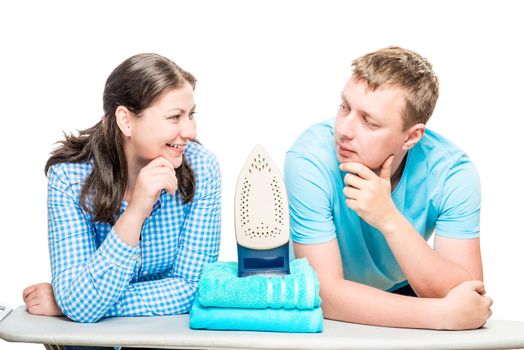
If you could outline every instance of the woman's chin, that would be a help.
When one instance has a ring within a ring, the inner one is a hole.
[[[172,164],[175,169],[180,167],[182,163],[183,157],[182,159],[182,155],[181,155],[177,157],[170,156],[172,157],[166,157],[167,160]]]

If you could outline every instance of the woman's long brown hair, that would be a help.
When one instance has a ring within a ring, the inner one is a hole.
[[[94,166],[92,171],[86,179],[81,191],[80,202],[82,208],[91,214],[94,222],[105,222],[114,224],[128,184],[127,162],[124,151],[124,139],[116,121],[115,112],[118,106],[123,106],[138,116],[142,111],[150,106],[167,90],[180,87],[187,83],[195,87],[196,80],[190,73],[183,70],[168,58],[155,54],[146,53],[132,56],[115,68],[106,81],[103,97],[104,118],[92,127],[79,131],[78,135],[64,135],[65,139],[58,142],[60,146],[52,152],[45,166],[46,175],[52,166],[59,163],[92,161]],[[192,202],[195,191],[195,175],[184,155],[181,166],[176,171],[179,192],[184,203]]]

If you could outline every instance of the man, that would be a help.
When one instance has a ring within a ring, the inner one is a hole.
[[[471,329],[481,327],[490,316],[492,300],[484,295],[483,278],[479,238],[480,188],[477,172],[467,155],[445,138],[427,129],[425,125],[433,112],[438,96],[438,81],[429,62],[416,53],[399,47],[389,47],[363,56],[352,62],[352,75],[342,91],[340,108],[335,119],[316,124],[302,134],[287,153],[285,167],[285,179],[289,198],[292,236],[296,257],[307,257],[319,276],[324,315],[331,319],[381,326],[440,329]],[[434,231],[435,235],[433,250],[426,242]]]

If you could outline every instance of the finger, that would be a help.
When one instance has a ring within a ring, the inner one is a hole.
[[[33,293],[30,293],[26,295],[23,296],[23,299],[24,303],[31,299],[32,297],[35,293],[31,292]]]
[[[493,299],[487,296],[484,296],[485,299],[488,307],[490,308],[493,304]]]
[[[23,290],[23,299],[24,299],[31,293],[36,289],[37,285],[33,285],[28,287]]]
[[[177,186],[176,176],[172,174],[159,173],[151,176],[150,175],[147,181],[147,191],[155,196],[159,196],[162,190],[165,190],[172,195],[176,192]]]
[[[164,174],[166,173],[162,173],[154,176],[154,178],[150,180],[150,184],[154,191],[159,192],[164,189],[173,196],[178,188],[178,181],[174,173]]]
[[[41,315],[42,313],[40,305],[33,305],[27,308],[28,312],[34,315]]]
[[[165,158],[160,156],[154,159],[143,168],[167,167],[166,168],[174,169],[174,165],[168,160]]]
[[[343,163],[339,166],[340,170],[352,173],[357,175],[362,178],[367,180],[372,179],[376,177],[376,174],[363,164],[354,162],[346,162],[348,163]]]
[[[383,163],[381,166],[380,171],[380,175],[379,175],[381,178],[389,180],[391,176],[392,164],[394,159],[394,155],[390,155]]]
[[[166,189],[166,190],[169,194],[174,196],[176,192],[177,188],[177,182],[176,177],[174,178],[170,178],[172,177],[168,178],[168,185]]]
[[[148,176],[156,175],[161,174],[167,175],[176,174],[174,168],[172,168],[164,166],[156,166],[158,167],[146,168],[143,169],[143,173]]]
[[[176,178],[176,174],[173,168],[170,168],[162,166],[161,167],[157,167],[146,169],[144,167],[140,173],[141,182],[145,184],[149,183],[155,179],[156,178],[161,178],[168,177],[172,176]]]
[[[351,209],[355,211],[357,210],[357,201],[352,199],[346,199],[346,201],[345,201],[347,206]]]
[[[482,295],[486,293],[485,292],[484,285],[482,281],[474,280],[469,281],[463,282],[463,285],[465,285],[478,293]]]
[[[33,308],[41,304],[36,300],[32,300],[34,301],[31,301],[27,303],[26,304],[26,309],[29,310],[31,308]]]
[[[147,179],[151,176],[162,174],[164,175],[175,174],[175,172],[174,168],[165,166],[163,165],[159,165],[159,166],[148,168],[143,168],[140,172],[140,174],[139,174],[142,178]]]
[[[346,186],[343,190],[343,193],[347,199],[356,200],[358,200],[359,193],[361,190]]]
[[[31,293],[24,301],[26,303],[32,302],[32,301],[40,299],[39,298],[39,297],[38,293],[34,292],[35,293]]]
[[[349,186],[359,189],[362,189],[365,185],[365,181],[367,180],[364,180],[360,177],[351,173],[347,173],[344,177],[344,183]]]

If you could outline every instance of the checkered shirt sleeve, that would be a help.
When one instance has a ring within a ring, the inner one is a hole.
[[[217,260],[220,242],[221,212],[221,177],[218,163],[211,153],[198,145],[191,143],[186,150],[186,155],[196,176],[196,188],[194,200],[190,203],[183,204],[179,195],[171,196],[163,190],[158,207],[145,222],[142,231],[142,240],[137,247],[133,247],[121,240],[111,225],[93,223],[90,215],[81,208],[79,201],[81,186],[93,167],[89,163],[61,163],[50,168],[48,175],[48,230],[52,275],[52,283],[57,303],[66,316],[78,322],[94,322],[107,316],[133,316],[168,315],[188,312],[192,304],[203,265]]]

